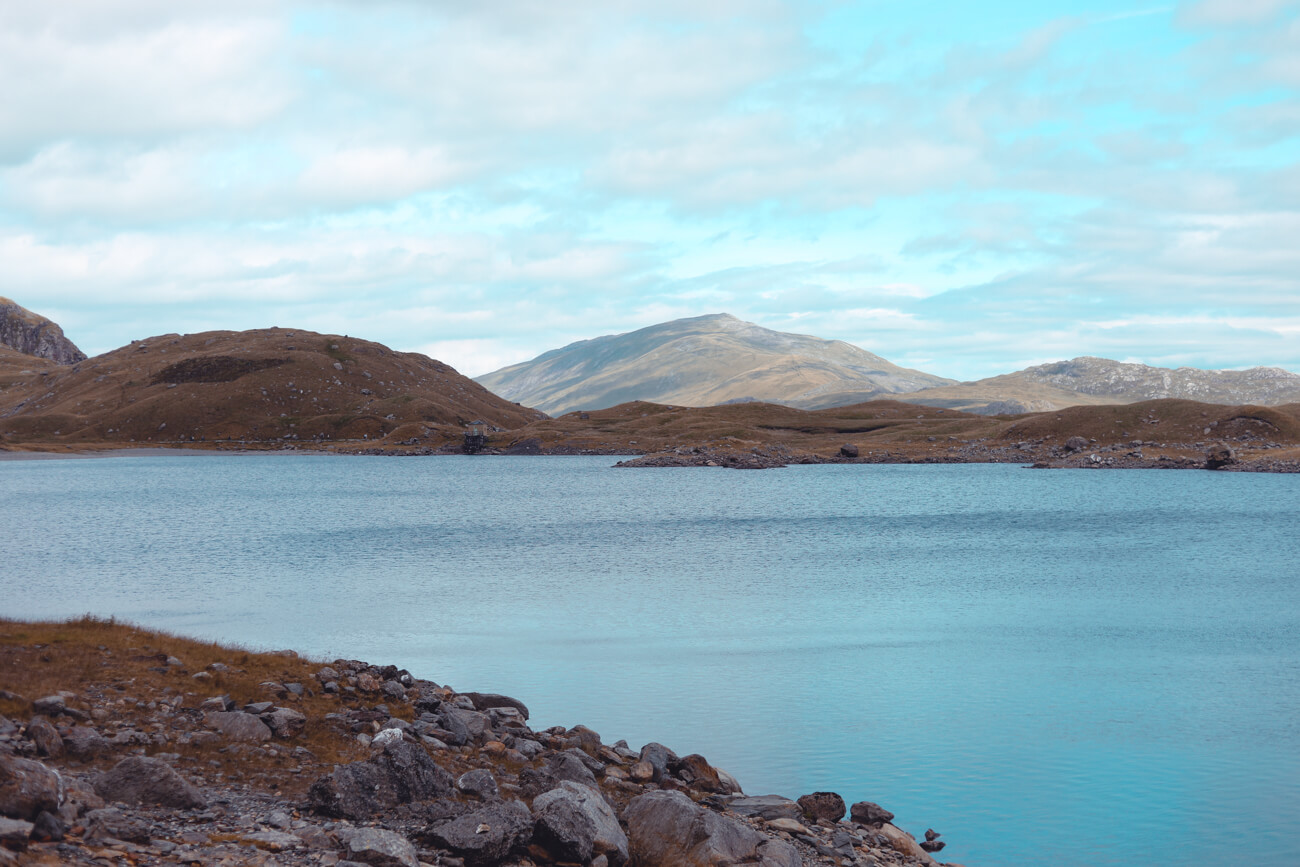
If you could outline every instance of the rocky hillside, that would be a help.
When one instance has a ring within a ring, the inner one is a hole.
[[[371,865],[375,867],[695,867],[741,863],[758,867],[845,867],[849,865],[932,865],[945,843],[931,830],[919,841],[893,824],[894,815],[870,800],[847,804],[834,792],[746,797],[734,779],[698,754],[680,755],[658,742],[633,749],[582,725],[533,729],[524,702],[499,694],[459,691],[397,668],[344,659],[312,663],[291,652],[252,653],[85,618],[67,623],[0,622],[0,865]]]
[[[85,359],[86,355],[64,336],[62,329],[55,323],[46,318],[24,308],[8,298],[0,297],[0,344],[24,355],[46,359],[62,365],[74,364]]]
[[[929,389],[907,396],[907,401],[986,414],[1011,414],[1055,410],[1066,406],[1124,404],[1156,399],[1184,399],[1213,404],[1275,406],[1300,401],[1300,375],[1278,368],[1257,367],[1243,371],[1185,368],[1169,369],[1092,357],[1082,357],[1038,366],[983,380]]]
[[[64,442],[181,443],[223,440],[301,442],[424,436],[440,428],[458,437],[462,425],[481,420],[489,430],[521,427],[542,415],[500,398],[448,366],[420,354],[397,352],[379,344],[349,337],[275,328],[242,332],[213,332],[153,337],[70,366],[58,366],[11,354],[0,355],[0,443]]]
[[[953,381],[898,366],[848,343],[768,330],[724,313],[672,321],[624,334],[599,337],[548,352],[535,359],[478,377],[477,381],[498,394],[556,415],[575,410],[601,409],[636,400],[672,405],[707,406],[738,402],[758,401],[810,408],[858,403],[875,396],[905,393]]]

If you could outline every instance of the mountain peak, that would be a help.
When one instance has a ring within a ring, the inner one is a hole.
[[[902,393],[952,382],[943,378],[899,367],[852,344],[768,329],[726,313],[713,313],[656,324],[631,332],[581,341],[478,378],[478,382],[503,396],[557,415],[576,410],[601,409],[637,399],[672,405],[705,406],[752,400],[812,408],[856,403],[876,395]]]

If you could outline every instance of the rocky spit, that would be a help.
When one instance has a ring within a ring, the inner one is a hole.
[[[1123,444],[1099,444],[1081,437],[1072,437],[1059,446],[1043,441],[966,443],[946,453],[922,455],[879,447],[869,450],[847,442],[834,457],[794,451],[781,445],[758,447],[747,450],[687,447],[637,457],[614,464],[619,468],[712,467],[736,469],[770,469],[802,464],[860,463],[889,464],[1021,463],[1037,469],[1199,469],[1241,472],[1300,473],[1300,460],[1273,459],[1256,455],[1244,461],[1236,448],[1226,443],[1164,443],[1133,441]],[[1284,448],[1277,444],[1265,444],[1262,448]]]
[[[306,676],[295,682],[257,682],[261,700],[236,702],[220,687],[239,683],[240,653],[201,659],[130,657],[148,666],[148,677],[134,677],[118,662],[125,655],[102,646],[84,663],[99,674],[77,688],[28,698],[0,688],[0,703],[11,715],[0,717],[0,865],[299,865],[409,867],[588,865],[592,867],[753,867],[931,865],[944,844],[931,829],[919,841],[893,824],[893,814],[871,801],[847,805],[836,793],[815,792],[793,799],[774,795],[746,796],[736,780],[698,754],[681,756],[662,744],[609,743],[585,725],[532,730],[526,705],[508,696],[454,690],[396,668],[343,659],[314,666],[285,653]],[[3,664],[38,666],[53,659],[49,646],[7,646]]]

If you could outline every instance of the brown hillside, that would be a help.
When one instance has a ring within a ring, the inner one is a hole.
[[[1253,441],[1300,443],[1300,406],[1269,407],[1243,406],[1230,407],[1184,400],[1166,399],[1131,404],[1103,406],[1079,406],[1021,417],[1006,427],[1001,436],[1006,439],[1038,439],[1061,440],[1075,435],[1103,442],[1118,442],[1133,440],[1191,443],[1208,440]]]
[[[152,337],[66,368],[8,353],[0,354],[0,443],[168,442],[375,439],[402,429],[415,437],[446,428],[448,436],[468,422],[479,420],[496,429],[522,427],[542,414],[501,399],[446,365],[420,354],[396,352],[379,344],[350,337],[276,328],[241,332],[212,332]]]
[[[521,430],[508,433],[518,442],[535,437],[544,449],[655,451],[680,447],[730,447],[779,444],[802,450],[832,454],[846,441],[886,443],[926,442],[995,435],[1005,423],[991,419],[885,399],[846,407],[812,411],[761,402],[705,407],[668,406],[638,401],[588,413],[569,413],[559,418],[538,420]],[[492,440],[506,440],[506,434]]]

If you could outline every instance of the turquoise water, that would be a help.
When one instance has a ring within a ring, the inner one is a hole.
[[[274,455],[0,462],[0,610],[13,617],[112,615],[197,636],[396,664],[455,688],[512,693],[529,703],[535,726],[586,723],[610,742],[660,740],[681,753],[698,752],[735,774],[749,793],[829,791],[885,804],[907,830],[939,829],[949,844],[942,857],[975,865],[1300,864],[1300,477],[1163,471],[1032,471],[1010,466],[823,466],[762,472],[609,469],[612,458],[348,458]]]

